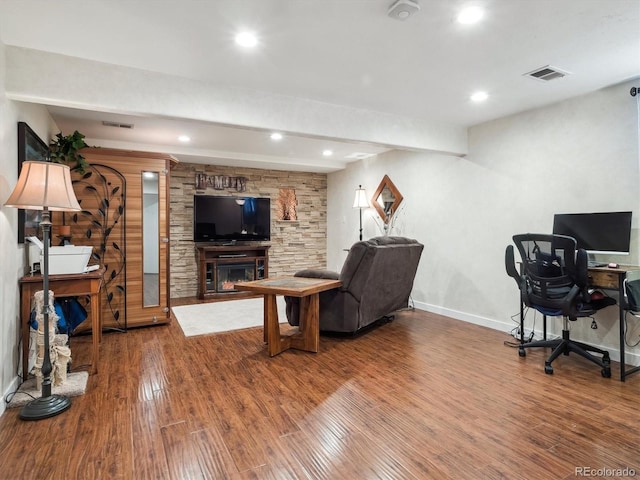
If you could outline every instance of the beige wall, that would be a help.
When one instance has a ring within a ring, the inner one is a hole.
[[[196,172],[211,175],[242,176],[247,178],[246,191],[239,193],[234,189],[218,190],[208,187],[206,191],[197,191],[211,195],[239,195],[271,198],[271,247],[269,251],[269,275],[290,275],[302,268],[326,268],[326,243],[327,175],[317,173],[295,172],[204,165],[184,163],[176,166],[171,170],[170,193],[170,221],[171,251],[170,294],[172,298],[195,296],[197,292],[197,274],[196,255],[193,239],[193,196],[196,192],[195,185]],[[296,191],[298,221],[277,221],[276,216],[276,204],[280,188],[290,188]]]
[[[416,152],[390,152],[352,164],[347,169],[328,175],[328,263],[331,269],[344,261],[343,248],[351,244],[357,232],[357,212],[348,212],[356,185],[363,184],[370,196],[384,175],[388,174],[405,198],[393,233],[415,238],[425,244],[413,291],[416,307],[504,331],[512,330],[519,310],[517,285],[505,272],[504,259],[505,249],[514,234],[528,232],[551,233],[554,213],[633,210],[631,256],[598,256],[597,260],[639,265],[640,260],[640,166],[638,120],[638,99],[629,95],[630,87],[638,82],[627,82],[548,106],[469,128],[469,155],[464,158]],[[571,337],[607,348],[613,360],[619,358],[618,310],[612,307],[597,313],[598,330],[591,330],[589,321],[572,322]],[[363,216],[365,238],[381,232],[373,219],[376,213],[370,208]],[[635,343],[640,333],[640,323],[629,318],[629,339]],[[640,364],[639,346],[627,349],[627,361]],[[526,329],[533,327],[535,314],[531,311],[527,317]],[[551,320],[553,334],[559,334],[561,322]],[[539,314],[534,328],[540,331],[542,322]]]
[[[18,373],[20,368],[20,319],[18,279],[24,274],[27,263],[25,245],[17,243],[17,209],[3,206],[17,182],[17,123],[21,121],[27,122],[40,138],[47,142],[54,129],[50,116],[44,106],[11,101],[6,98],[3,87],[4,77],[4,47],[0,42],[0,250],[2,254],[0,274],[0,290],[2,297],[0,304],[0,374],[0,393],[4,396],[18,387],[19,383]],[[4,411],[5,403],[0,401],[0,414]]]

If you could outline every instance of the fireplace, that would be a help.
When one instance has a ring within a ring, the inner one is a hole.
[[[255,263],[219,263],[217,266],[216,277],[217,279],[216,292],[220,293],[235,292],[234,285],[235,283],[246,282],[255,280]]]

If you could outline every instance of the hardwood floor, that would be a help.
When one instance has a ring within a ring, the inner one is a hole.
[[[427,479],[466,478],[553,479],[576,478],[576,468],[603,469],[632,469],[640,476],[640,414],[640,374],[619,382],[617,364],[612,364],[613,378],[601,378],[599,368],[574,355],[554,361],[555,375],[544,375],[543,362],[548,351],[536,349],[519,359],[516,349],[505,346],[506,334],[420,311],[398,313],[394,321],[357,338],[322,337],[319,354],[289,351],[269,359],[259,328],[216,335],[184,338],[177,323],[103,335],[98,375],[90,377],[86,395],[73,398],[72,409],[56,417],[38,422],[19,421],[17,409],[7,410],[0,420],[0,479],[224,479]],[[90,356],[90,336],[71,339],[75,363],[84,363]]]

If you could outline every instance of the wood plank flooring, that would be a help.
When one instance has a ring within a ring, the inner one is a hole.
[[[214,335],[184,338],[178,323],[103,335],[98,374],[90,377],[86,395],[73,398],[72,409],[56,417],[38,422],[19,421],[17,409],[7,410],[0,419],[0,479],[533,479],[576,479],[576,468],[632,469],[640,476],[640,374],[619,382],[618,364],[612,364],[613,378],[601,378],[599,368],[574,355],[554,361],[555,375],[544,375],[543,363],[548,351],[537,349],[520,359],[516,349],[504,345],[506,334],[425,312],[399,312],[394,321],[356,338],[321,337],[319,354],[289,351],[269,359],[260,328]],[[82,363],[90,359],[90,336],[71,339],[75,363]]]

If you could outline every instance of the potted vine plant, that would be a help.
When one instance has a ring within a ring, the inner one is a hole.
[[[57,163],[66,164],[73,170],[78,171],[81,175],[85,173],[85,170],[88,166],[84,156],[79,153],[80,150],[88,146],[84,140],[85,136],[76,130],[73,134],[64,136],[60,132],[52,139],[49,145],[50,151],[50,158],[52,162]],[[70,227],[67,225],[65,212],[62,212],[62,225],[60,228],[61,235],[70,238]]]
[[[78,152],[83,148],[88,146],[84,140],[85,136],[76,130],[73,134],[64,136],[59,132],[49,145],[50,149],[50,157],[52,162],[66,164],[72,169],[76,170],[82,175],[88,165],[84,157]]]

